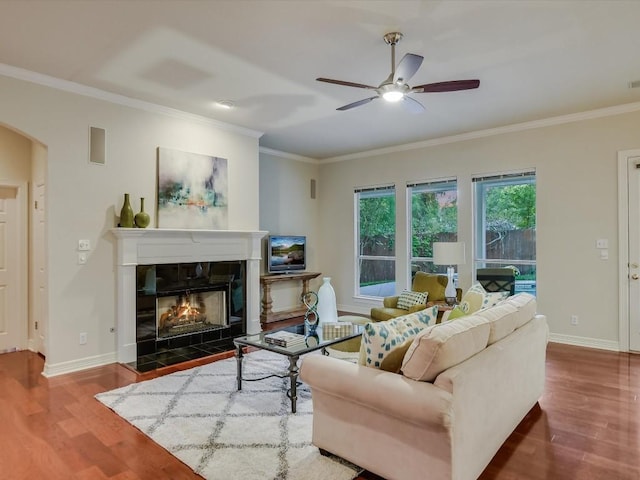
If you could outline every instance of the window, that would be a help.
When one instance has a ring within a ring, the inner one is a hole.
[[[357,189],[355,193],[356,231],[356,254],[357,270],[356,275],[358,279],[356,295],[380,297],[395,295],[395,213],[396,209],[395,186],[386,186]]]
[[[433,242],[457,242],[457,184],[456,179],[443,180],[416,184],[408,184],[408,196],[411,202],[410,233],[409,237],[411,242],[410,255],[410,270],[412,275],[417,271],[445,273],[447,266],[437,266],[433,264]]]
[[[515,292],[525,291],[535,295],[536,291],[536,181],[535,172],[522,173],[473,178],[475,199],[475,239],[474,264],[475,268],[500,268],[509,266],[513,267],[516,273]]]

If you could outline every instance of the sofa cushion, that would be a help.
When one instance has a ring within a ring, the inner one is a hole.
[[[417,305],[426,305],[428,296],[428,292],[417,292],[405,290],[399,295],[397,302],[397,308],[407,310],[411,307]]]
[[[504,301],[503,303],[486,309],[482,309],[475,313],[476,316],[481,316],[489,321],[490,331],[488,342],[488,346],[505,337],[514,331],[516,327],[516,317],[518,314],[518,309],[513,305]]]
[[[480,316],[472,315],[458,320],[432,326],[426,329],[415,338],[407,351],[403,360],[401,369],[404,376],[418,381],[433,381],[443,371],[466,360],[486,347],[490,332],[490,326],[488,320]]]
[[[518,311],[516,315],[516,324],[515,329],[519,328],[531,320],[535,316],[537,307],[536,297],[528,293],[522,292],[508,298],[505,302],[510,304],[516,307]]]
[[[508,297],[509,292],[486,292],[484,288],[480,283],[476,282],[463,296],[460,302],[460,304],[454,307],[448,317],[449,321],[466,316],[476,312],[482,309],[489,308],[497,304]]]
[[[435,323],[438,311],[437,305],[411,314],[405,315],[383,322],[374,322],[366,324],[362,336],[359,363],[371,367],[396,373],[400,372],[400,367],[405,354],[415,337],[427,326]]]

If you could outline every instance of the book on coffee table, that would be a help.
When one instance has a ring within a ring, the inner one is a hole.
[[[305,343],[305,336],[301,334],[294,333],[285,331],[278,331],[269,334],[265,334],[264,337],[266,343],[279,346],[286,347]]]

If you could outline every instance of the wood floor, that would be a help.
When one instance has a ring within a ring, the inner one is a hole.
[[[81,479],[85,480],[186,479],[200,478],[187,467],[93,398],[95,394],[145,379],[216,360],[222,356],[194,361],[180,367],[175,366],[140,376],[120,365],[111,365],[47,379],[41,376],[43,358],[31,352],[18,352],[0,355],[0,478],[9,480],[32,479]],[[640,480],[640,356],[550,343],[548,349],[546,390],[537,407],[532,410],[505,443],[482,475],[481,479],[513,480],[517,479]],[[375,475],[365,474],[360,479],[376,479]]]

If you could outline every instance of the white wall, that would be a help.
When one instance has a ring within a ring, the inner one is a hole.
[[[471,216],[471,175],[535,168],[537,173],[537,238],[538,310],[548,316],[551,331],[555,334],[587,338],[586,343],[600,344],[606,348],[616,348],[618,340],[618,299],[617,151],[640,147],[640,113],[636,112],[499,135],[431,147],[324,164],[320,167],[321,203],[320,213],[321,239],[320,257],[323,270],[333,276],[333,285],[339,299],[339,309],[366,313],[373,304],[354,297],[353,191],[355,186],[374,185],[392,182],[396,184],[399,210],[397,217],[397,256],[399,263],[398,289],[408,284],[405,196],[406,181],[458,176],[459,185],[459,238],[470,247],[472,241]],[[595,244],[597,238],[609,238],[609,261],[600,260]],[[461,286],[467,289],[471,282],[471,261],[460,267]],[[579,315],[579,326],[570,326],[571,314]]]
[[[134,210],[139,209],[139,196],[147,199],[147,209],[155,226],[156,152],[158,146],[228,158],[229,164],[229,230],[257,230],[259,226],[258,197],[258,134],[190,117],[157,113],[71,93],[7,77],[0,77],[0,122],[47,146],[47,224],[49,271],[48,329],[49,341],[45,369],[55,366],[57,371],[113,361],[115,350],[114,335],[108,330],[115,325],[115,287],[114,270],[115,240],[109,230],[115,226],[125,192],[131,194]],[[88,163],[89,129],[92,125],[106,129],[106,165],[101,166]],[[77,265],[77,239],[90,239],[92,247],[87,264]],[[79,332],[88,332],[88,344],[79,346]]]
[[[318,188],[319,168],[317,162],[288,155],[280,155],[261,150],[260,155],[260,230],[266,230],[271,234],[302,235],[307,236],[307,272],[322,272],[318,255],[319,245],[318,205],[321,201]],[[284,310],[296,306],[300,303],[301,286],[299,282],[274,283],[271,289],[273,302],[272,311]],[[321,275],[310,282],[310,290],[317,291],[321,282]],[[316,199],[311,199],[310,184],[313,178],[316,182]],[[263,260],[262,267],[265,273],[266,265]]]

